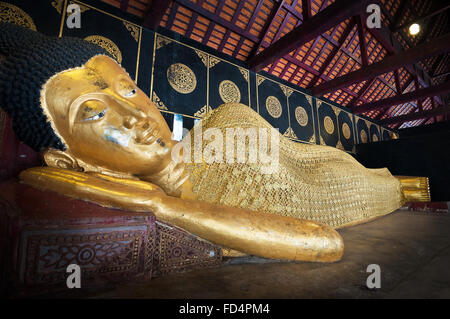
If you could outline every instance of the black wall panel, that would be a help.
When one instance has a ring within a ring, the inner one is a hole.
[[[47,35],[56,36],[60,34],[61,19],[62,19],[61,13],[63,12],[64,2],[63,0],[52,1],[11,0],[0,2],[1,21],[3,21],[18,24]]]
[[[63,23],[62,36],[69,36],[82,38],[98,44],[108,50],[114,57],[126,70],[132,79],[136,80],[137,61],[139,61],[139,57],[142,28],[119,17],[112,15],[80,2],[74,1],[70,1],[79,4],[81,11],[81,28],[68,28],[67,23]]]
[[[248,106],[250,105],[249,81],[249,71],[246,69],[238,66],[226,61],[213,56],[209,56],[209,106],[214,109],[227,102],[239,102]]]
[[[288,98],[290,119],[290,125],[296,138],[301,141],[316,144],[314,117],[314,111],[313,98],[310,96],[294,89]]]
[[[207,98],[208,74],[208,54],[204,52],[185,45],[158,34],[156,40],[153,69],[153,78],[151,90],[151,100],[162,110],[166,110],[185,115],[201,117],[208,112]]]
[[[379,126],[376,125],[372,123],[371,122],[369,130],[370,134],[370,142],[377,142],[382,140],[381,137],[379,129]]]
[[[356,116],[356,133],[358,140],[358,144],[364,144],[370,142],[370,136],[369,127],[370,123],[368,124],[366,120],[362,118]]]
[[[183,127],[189,129],[193,127],[195,120],[201,118],[225,102],[239,102],[247,105],[257,112],[285,136],[295,141],[333,146],[354,154],[356,144],[373,142],[395,138],[396,133],[389,129],[380,126],[364,116],[356,116],[335,103],[325,99],[318,99],[311,96],[301,88],[262,72],[257,74],[246,69],[242,61],[235,60],[173,32],[166,30],[161,30],[164,35],[141,27],[137,18],[123,13],[118,9],[96,0],[77,1],[73,0],[11,0],[0,3],[2,10],[1,19],[27,26],[48,35],[59,36],[72,36],[90,40],[102,46],[114,55],[138,85],[152,100],[160,110],[171,128],[176,114],[183,115],[175,118],[182,121]],[[81,11],[81,29],[69,29],[66,24],[66,5],[72,3],[79,4]]]
[[[325,102],[316,99],[316,103],[318,112],[319,127],[320,141],[322,145],[337,147],[338,145],[339,139],[338,124],[336,111],[335,107]]]
[[[287,91],[288,87],[257,74],[256,79],[257,91],[258,109],[258,113],[270,123],[273,127],[278,128],[280,133],[288,135],[289,133],[289,111],[287,105]]]
[[[354,145],[355,145],[353,125],[353,119],[352,114],[345,111],[340,111],[338,117],[338,131],[340,139],[340,145],[342,149],[349,152],[355,152]]]

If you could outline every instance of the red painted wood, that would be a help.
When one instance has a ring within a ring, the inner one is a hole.
[[[120,6],[120,8],[121,10],[126,12],[129,4],[129,0],[122,0]]]
[[[359,41],[359,44],[361,56],[361,61],[363,66],[368,65],[368,59],[366,43],[365,38],[364,28],[362,18],[360,15],[357,19],[357,25]]]
[[[329,81],[318,86],[313,89],[313,95],[322,95],[328,92],[334,91],[340,88],[359,82],[366,80],[374,76],[382,74],[396,69],[402,66],[415,63],[425,58],[441,54],[450,51],[450,33],[444,36],[410,49],[398,54],[386,57],[385,59],[379,62],[371,64],[356,71],[347,74],[339,78]]]
[[[155,30],[159,25],[165,13],[171,2],[170,0],[152,0],[145,16],[143,26]]]
[[[242,29],[228,21],[222,18],[218,15],[207,10],[188,0],[173,0],[190,10],[195,12],[204,17],[230,30],[255,42],[259,42],[259,38],[252,34]],[[159,0],[164,1],[166,0]]]
[[[291,31],[278,41],[272,44],[262,52],[249,59],[248,63],[251,69],[258,71],[262,70],[266,66],[281,58],[302,45],[314,39],[334,26],[351,16],[359,14],[365,6],[366,1],[347,0],[343,0],[334,3],[309,19]]]
[[[334,48],[330,53],[319,70],[319,74],[323,74],[324,73],[335,56],[339,51],[345,42],[345,41],[350,33],[354,27],[356,22],[354,17],[349,23],[342,34],[338,42],[338,45],[334,47]],[[316,84],[320,77],[316,76],[311,82],[310,88],[316,85]]]
[[[443,106],[430,110],[428,110],[420,112],[408,113],[408,114],[390,118],[386,118],[386,119],[380,121],[380,124],[385,125],[397,123],[403,124],[402,123],[411,121],[416,120],[439,116],[446,115],[450,113],[450,106]]]
[[[414,92],[407,93],[378,101],[357,106],[352,109],[354,113],[358,114],[363,113],[367,111],[375,110],[384,109],[391,106],[405,103],[419,99],[446,93],[450,92],[450,81],[442,84],[413,91]]]

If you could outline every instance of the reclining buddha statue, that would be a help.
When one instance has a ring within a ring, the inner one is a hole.
[[[68,38],[53,38],[10,24],[0,23],[0,53],[3,57],[0,67],[0,104],[13,120],[13,127],[19,139],[42,154],[47,166],[30,168],[20,173],[19,180],[34,187],[109,207],[153,214],[161,220],[182,228],[195,235],[219,245],[230,252],[287,260],[330,262],[338,261],[343,255],[343,241],[335,228],[359,224],[395,211],[407,201],[429,201],[427,178],[409,177],[396,178],[386,169],[367,169],[347,153],[331,147],[296,143],[278,133],[268,147],[268,152],[277,149],[277,165],[269,169],[261,160],[225,163],[204,158],[192,160],[186,149],[195,149],[196,127],[180,142],[173,140],[171,131],[158,109],[130,78],[126,71],[100,47],[80,39]],[[220,106],[200,121],[203,130],[213,128],[225,134],[227,130],[255,128],[272,134],[273,128],[257,113],[247,106],[235,102]],[[189,160],[175,160],[174,149]]]

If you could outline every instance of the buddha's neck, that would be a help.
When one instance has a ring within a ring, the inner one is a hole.
[[[189,175],[185,168],[185,162],[176,163],[175,161],[171,161],[164,169],[156,174],[148,176],[139,177],[143,180],[149,181],[157,185],[163,189],[166,193],[168,195],[177,197],[181,197],[183,190],[184,186],[188,181]]]

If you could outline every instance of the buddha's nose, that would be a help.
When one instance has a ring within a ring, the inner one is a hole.
[[[138,119],[136,117],[132,116],[126,116],[124,119],[123,124],[125,128],[130,129],[134,127],[138,121]]]

